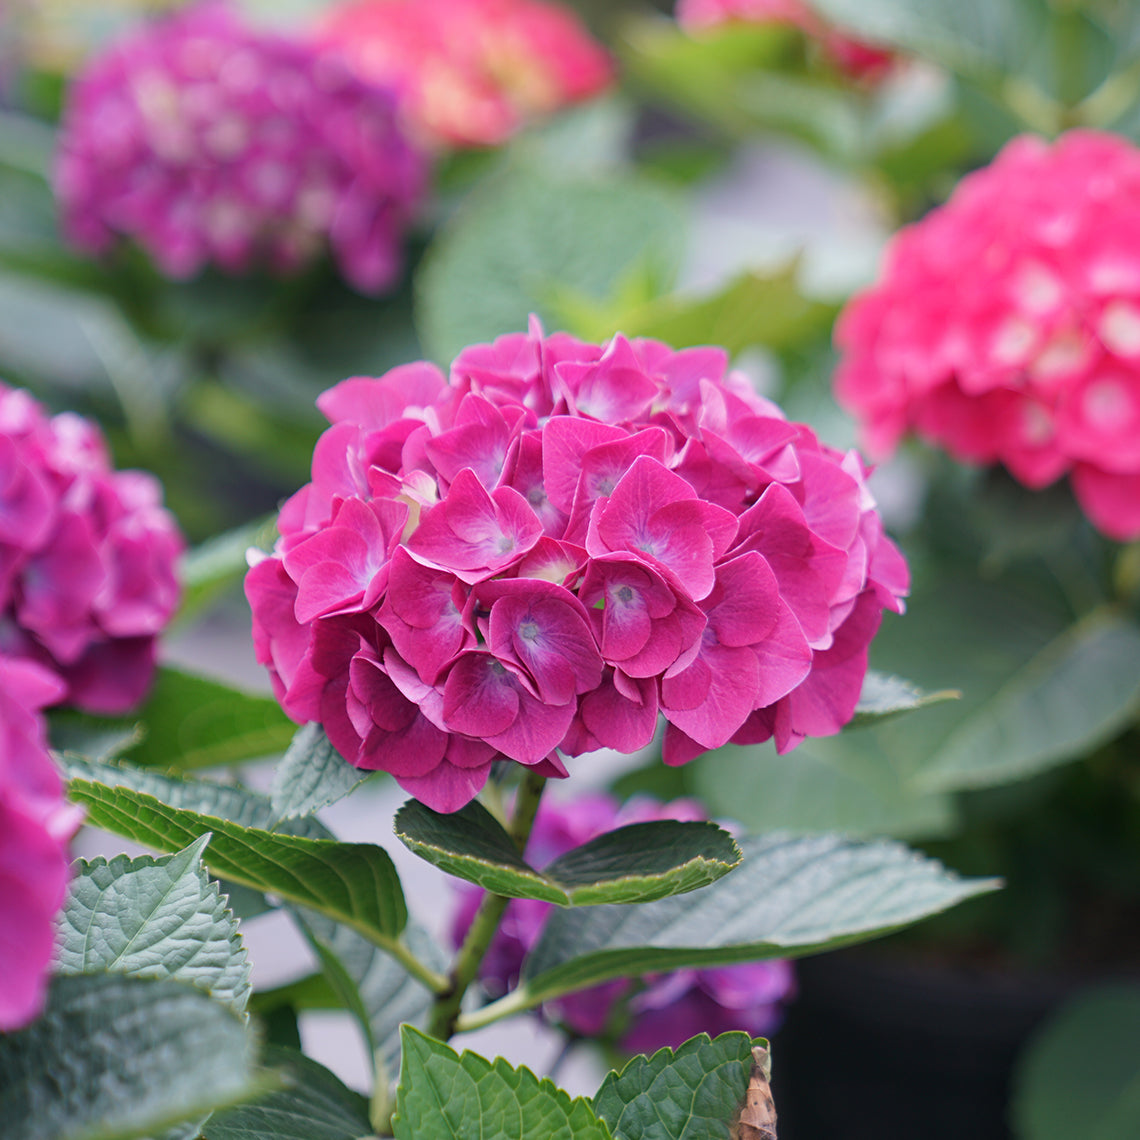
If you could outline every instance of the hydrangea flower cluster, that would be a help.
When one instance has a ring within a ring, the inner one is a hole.
[[[850,78],[871,82],[881,79],[893,65],[896,57],[889,51],[842,34],[826,23],[812,8],[806,0],[677,0],[676,19],[687,30],[699,30],[734,22],[761,24],[782,24],[799,29],[808,39],[817,42],[830,63]]]
[[[282,274],[301,268],[329,246],[345,279],[364,292],[388,287],[399,272],[401,235],[424,188],[427,162],[399,128],[393,94],[351,75],[343,65],[299,41],[245,26],[220,0],[209,0],[134,31],[95,58],[70,87],[54,181],[67,235],[77,246],[94,253],[106,252],[120,235],[136,240],[168,276],[184,279],[211,262],[228,272],[243,272],[257,263]]]
[[[570,9],[548,0],[350,0],[333,8],[322,21],[318,39],[328,48],[341,56],[364,78],[394,85],[400,94],[402,110],[415,135],[436,146],[489,146],[503,143],[528,121],[597,94],[612,82],[613,68],[609,56],[590,35]]]
[[[55,917],[63,903],[70,874],[67,845],[81,820],[80,810],[64,802],[62,782],[47,751],[44,726],[38,710],[62,697],[64,686],[57,676],[33,663],[0,656],[0,1033],[17,1029],[32,1020],[41,1008],[53,954]]]
[[[782,959],[699,970],[687,969],[650,977],[636,990],[631,979],[620,979],[574,993],[546,1005],[543,1017],[585,1037],[598,1037],[617,1031],[619,1047],[629,1053],[651,1053],[664,1046],[674,1048],[701,1032],[716,1036],[736,1029],[764,1036],[778,1027],[782,1006],[795,992],[792,964]],[[561,804],[548,798],[541,803],[527,850],[528,861],[540,867],[604,833],[629,824],[669,819],[694,821],[708,818],[700,804],[692,800],[677,800],[664,805],[641,796],[622,806],[608,794],[591,794]],[[509,904],[480,971],[481,984],[491,997],[499,997],[517,987],[524,958],[538,942],[553,904],[531,899],[515,899]],[[479,888],[463,883],[459,889],[459,904],[450,927],[454,945],[461,945],[484,893]]]
[[[879,282],[851,303],[838,322],[836,340],[844,355],[835,380],[838,399],[860,419],[869,449],[885,456],[909,429],[969,462],[1001,463],[1024,485],[1038,489],[1068,473],[1076,498],[1096,526],[1116,540],[1140,537],[1140,173],[1140,150],[1121,137],[1079,129],[1050,144],[1028,135],[1009,142],[991,165],[964,178],[948,202],[894,237]]]
[[[103,714],[123,713],[140,701],[152,681],[155,664],[155,640],[176,609],[180,593],[175,564],[184,546],[175,522],[162,506],[161,487],[151,475],[136,471],[113,471],[102,434],[95,424],[71,412],[49,417],[28,393],[0,385],[0,655],[34,660],[62,679],[61,698],[88,711]]]
[[[907,566],[883,530],[858,455],[833,451],[754,392],[716,347],[675,351],[661,342],[617,337],[600,346],[559,334],[545,337],[535,321],[529,331],[463,350],[446,376],[429,362],[399,366],[378,379],[351,378],[317,400],[332,424],[315,447],[312,481],[282,507],[275,553],[254,563],[246,579],[258,659],[268,666],[283,709],[298,722],[319,721],[342,756],[358,767],[387,770],[413,795],[438,811],[454,811],[478,794],[495,759],[509,758],[547,775],[566,775],[561,758],[605,747],[630,753],[651,743],[660,713],[665,716],[664,759],[676,765],[730,741],[749,743],[773,738],[784,751],[806,736],[834,733],[852,716],[866,669],[868,645],[886,608],[898,611],[907,586]]]

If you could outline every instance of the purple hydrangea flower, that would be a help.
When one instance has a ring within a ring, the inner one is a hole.
[[[616,1032],[620,1048],[631,1053],[651,1053],[664,1046],[675,1048],[702,1031],[712,1036],[735,1029],[766,1036],[780,1024],[783,1003],[794,995],[795,981],[790,961],[772,960],[699,970],[688,969],[646,978],[639,989],[630,980],[619,979],[562,997],[542,1008],[542,1017],[581,1036],[596,1037]],[[698,802],[681,799],[665,805],[640,797],[622,806],[607,794],[595,794],[560,803],[545,798],[540,806],[527,853],[529,861],[540,868],[575,847],[619,826],[662,819],[701,820],[707,817]],[[539,939],[552,906],[538,900],[512,899],[481,967],[480,981],[490,997],[499,997],[518,986],[523,960]],[[460,946],[484,893],[470,884],[461,884],[450,931],[455,945]]]
[[[378,291],[392,283],[400,268],[400,237],[424,188],[426,161],[399,129],[392,93],[353,77],[344,65],[302,42],[246,26],[219,0],[208,0],[134,31],[92,61],[71,86],[64,115],[55,182],[66,234],[77,246],[94,253],[105,252],[120,236],[135,239],[169,277],[188,278],[209,262],[235,274],[258,264],[283,274],[298,269],[329,246],[346,280],[364,292]]]
[[[173,518],[163,507],[160,484],[146,472],[113,470],[102,435],[93,423],[69,412],[49,418],[29,394],[0,384],[0,654],[34,660],[63,680],[61,698],[88,711],[111,715],[124,712],[139,702],[151,684],[155,665],[155,640],[172,616],[181,595],[175,566],[184,544]]]

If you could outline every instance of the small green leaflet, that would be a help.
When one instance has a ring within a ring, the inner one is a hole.
[[[397,836],[414,852],[443,870],[504,896],[542,899],[562,906],[583,906],[610,903],[642,903],[707,886],[732,870],[740,862],[740,852],[730,835],[711,823],[662,821],[630,825],[605,834],[561,856],[541,872],[529,867],[500,823],[477,801],[450,815],[438,814],[412,799],[398,811],[395,823]]]
[[[216,884],[210,881],[200,860],[210,836],[204,836],[179,853],[161,858],[120,856],[81,863],[59,921],[57,970],[64,974],[119,973],[151,978],[170,978],[191,983],[240,1013],[244,1011],[250,992],[250,967],[234,918]]]

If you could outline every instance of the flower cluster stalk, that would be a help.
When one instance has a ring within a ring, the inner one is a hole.
[[[428,1028],[429,1035],[446,1041],[454,1034],[464,996],[476,977],[511,899],[488,892],[481,903],[454,964],[449,990],[436,998]],[[521,853],[525,852],[547,779],[533,772],[527,772],[520,787],[508,832]]]

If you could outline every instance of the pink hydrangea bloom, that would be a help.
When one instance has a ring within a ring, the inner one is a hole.
[[[860,419],[868,448],[885,456],[910,429],[968,463],[1001,463],[1024,485],[1038,489],[1068,473],[1076,497],[1095,525],[1115,540],[1140,537],[1140,170],[1140,150],[1120,137],[1083,130],[1069,132],[1051,144],[1034,137],[1019,137],[1006,146],[991,165],[964,178],[948,202],[894,237],[879,283],[851,302],[837,325],[836,341],[844,354],[836,378],[837,398]]]
[[[584,1036],[603,1036],[621,1022],[619,1046],[629,1053],[651,1053],[664,1046],[675,1048],[700,1032],[713,1036],[736,1029],[759,1035],[771,1033],[780,1023],[782,1004],[794,994],[794,975],[790,961],[770,960],[702,970],[687,969],[647,978],[639,989],[628,979],[619,979],[562,997],[544,1008],[543,1017]],[[570,850],[616,828],[631,824],[667,819],[702,820],[707,817],[701,805],[691,799],[662,804],[640,797],[622,806],[610,795],[595,794],[560,803],[547,799],[541,803],[527,851],[528,862],[540,869]],[[518,986],[523,960],[539,939],[553,905],[537,900],[515,899],[508,906],[481,969],[481,982],[491,997],[499,997]],[[453,943],[460,946],[483,896],[481,889],[464,883],[458,887],[458,905],[450,926]]]
[[[243,272],[257,263],[282,274],[294,271],[329,247],[346,279],[361,291],[377,291],[391,284],[400,269],[400,239],[425,183],[425,160],[398,125],[393,94],[349,74],[343,65],[299,41],[245,26],[221,0],[207,0],[130,33],[92,61],[69,88],[54,183],[68,237],[81,248],[100,254],[124,236],[139,242],[167,275],[184,279],[211,262],[228,272]]]
[[[687,30],[699,30],[734,22],[761,24],[783,24],[800,29],[808,38],[819,43],[825,55],[836,68],[853,78],[872,82],[883,77],[895,62],[894,53],[842,34],[831,27],[815,12],[807,0],[677,0],[676,19]]]
[[[299,722],[320,721],[341,754],[358,767],[388,770],[410,792],[438,811],[455,811],[479,792],[495,759],[508,758],[549,775],[566,775],[563,758],[604,747],[630,753],[649,744],[663,715],[665,761],[679,764],[723,743],[774,739],[783,752],[808,735],[834,734],[853,714],[866,669],[868,647],[884,608],[900,611],[908,580],[905,562],[883,533],[858,455],[831,450],[727,369],[726,353],[714,348],[674,349],[650,340],[587,344],[560,333],[546,338],[535,321],[531,330],[463,350],[447,376],[428,362],[400,366],[379,379],[349,378],[317,400],[332,425],[315,445],[312,481],[284,505],[275,552],[255,559],[246,581],[257,652],[287,713]]]
[[[54,947],[54,919],[63,903],[69,876],[68,844],[80,820],[80,811],[64,802],[62,782],[49,755],[39,709],[61,698],[64,684],[50,672],[33,663],[0,656],[0,1032],[11,1031],[33,1020],[42,1005]]]
[[[570,8],[544,0],[349,0],[334,7],[322,21],[317,39],[365,78],[393,84],[400,94],[401,109],[416,135],[435,145],[484,146],[501,144],[529,120],[597,94],[611,83],[614,71],[608,54],[594,41]]]
[[[184,545],[175,522],[163,507],[160,484],[142,471],[113,471],[102,435],[93,423],[68,412],[50,418],[26,392],[0,385],[0,654],[36,660],[64,681],[63,699],[90,712],[120,714],[139,702],[150,685],[155,667],[155,639],[171,618],[181,595],[175,565]]]

